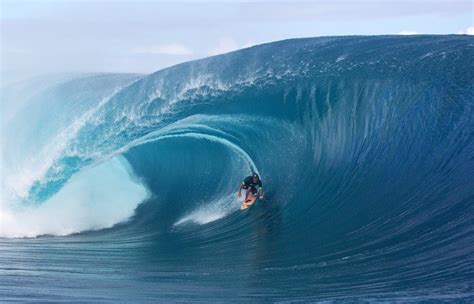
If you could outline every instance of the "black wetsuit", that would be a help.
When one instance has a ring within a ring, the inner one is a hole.
[[[252,192],[255,196],[257,193],[258,189],[262,187],[262,183],[260,179],[255,183],[253,181],[253,176],[249,176],[245,178],[242,184],[243,184],[243,189],[246,189],[251,188],[251,194]]]

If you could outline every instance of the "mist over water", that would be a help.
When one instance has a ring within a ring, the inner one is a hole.
[[[276,42],[179,65],[149,75],[107,74],[83,75],[39,85],[35,83],[1,89],[6,119],[2,120],[3,169],[0,253],[0,292],[7,299],[23,299],[79,301],[189,301],[194,299],[252,301],[324,300],[369,301],[473,300],[474,282],[474,205],[474,171],[473,38],[468,36],[422,36],[410,37],[380,36],[299,39]],[[258,172],[264,182],[265,199],[243,213],[236,195],[240,181],[252,172]],[[27,271],[35,276],[36,284],[26,275]]]

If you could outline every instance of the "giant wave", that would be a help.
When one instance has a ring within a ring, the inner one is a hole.
[[[186,276],[195,277],[195,286],[178,296],[149,291],[157,300],[185,299],[197,293],[222,301],[229,290],[236,291],[245,286],[246,294],[234,294],[241,300],[263,299],[286,300],[293,298],[310,301],[321,299],[472,299],[474,282],[473,235],[474,210],[473,71],[474,40],[467,36],[426,36],[406,37],[384,36],[376,37],[337,37],[285,40],[171,67],[149,75],[109,74],[78,75],[31,84],[27,91],[24,84],[3,89],[2,225],[0,233],[3,238],[71,235],[63,238],[45,237],[52,247],[81,238],[80,252],[100,239],[119,261],[123,249],[147,266],[127,265],[141,271],[139,277],[127,277],[135,283],[166,269],[177,286],[188,286]],[[267,197],[247,213],[240,212],[236,192],[240,180],[254,170],[262,176]],[[135,299],[140,296],[131,289],[125,298]],[[42,242],[43,238],[23,242]],[[163,280],[148,281],[161,285]],[[234,285],[235,277],[243,283]]]

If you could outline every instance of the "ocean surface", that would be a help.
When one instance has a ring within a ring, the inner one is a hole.
[[[364,301],[369,302],[474,301],[474,37],[461,35],[424,36],[327,37],[279,41],[170,67],[149,75],[127,74],[74,74],[39,77],[1,88],[1,135],[0,302],[189,302],[194,301],[275,302]],[[266,196],[247,211],[241,211],[237,192],[240,181],[252,172],[260,173]]]

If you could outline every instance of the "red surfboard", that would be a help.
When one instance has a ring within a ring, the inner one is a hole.
[[[241,208],[239,209],[243,210],[248,208],[252,206],[255,202],[257,198],[256,196],[251,193],[249,193],[246,199],[241,206]]]

